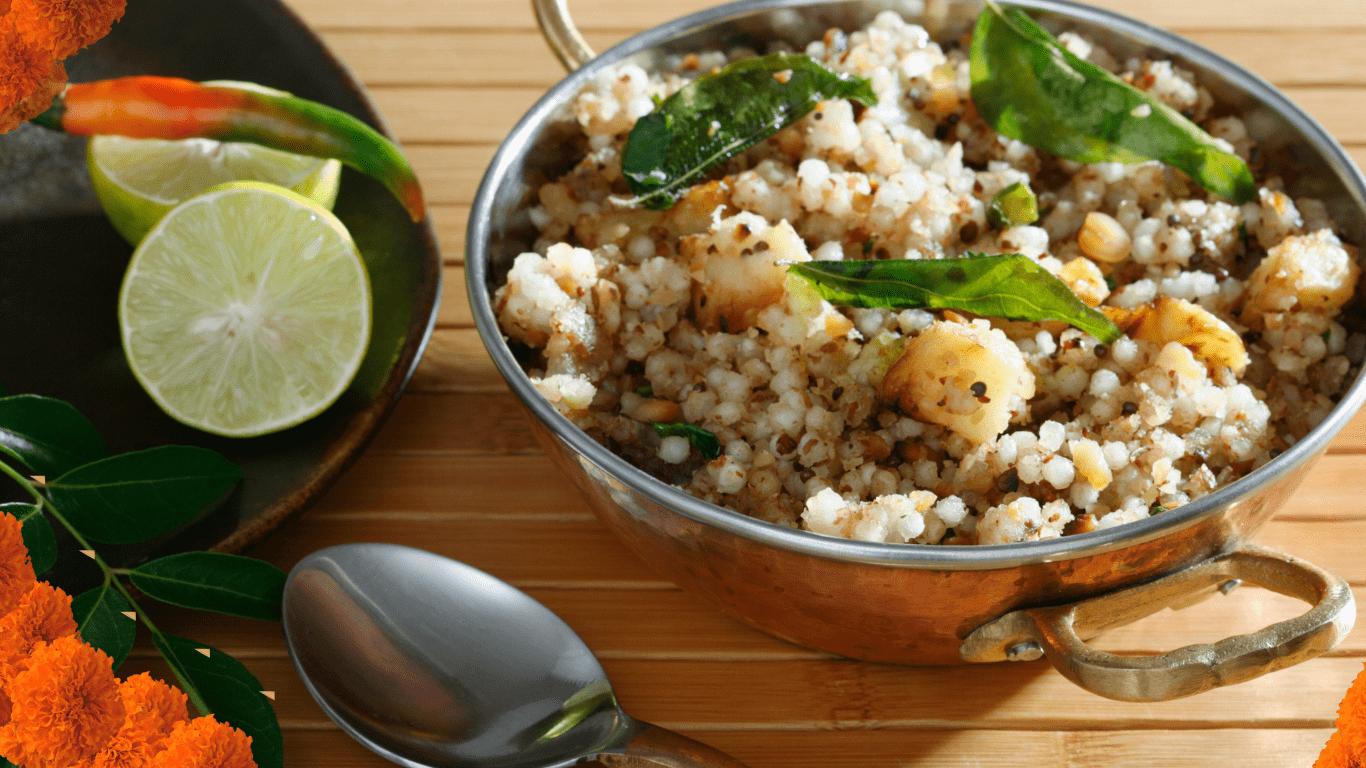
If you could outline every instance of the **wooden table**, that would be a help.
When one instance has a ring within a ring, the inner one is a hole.
[[[463,235],[476,184],[501,138],[532,103],[563,74],[542,42],[526,0],[288,0],[364,81],[401,139],[426,189],[446,260],[445,295],[438,326],[418,374],[379,438],[328,496],[253,553],[287,570],[310,550],[349,541],[388,541],[423,547],[482,568],[526,590],[564,617],[599,655],[629,713],[716,745],[756,768],[876,768],[899,766],[1239,766],[1243,768],[1309,766],[1328,737],[1339,700],[1366,658],[1366,633],[1360,630],[1326,657],[1244,684],[1165,704],[1123,704],[1084,694],[1043,662],[950,668],[903,668],[848,661],[785,644],[721,616],[664,580],[617,543],[534,443],[522,413],[486,356],[474,330],[464,292]],[[1361,0],[1103,0],[1102,5],[1173,30],[1247,65],[1307,108],[1362,162],[1366,160],[1366,42]],[[1326,566],[1357,585],[1359,605],[1366,605],[1366,515],[1356,507],[1366,494],[1366,420],[1358,419],[1256,541]],[[274,691],[290,768],[390,765],[344,736],[318,709],[290,667],[277,625],[158,608],[154,614],[165,630],[194,637],[234,654]],[[1166,611],[1098,641],[1107,650],[1156,651],[1244,632],[1300,612],[1297,602],[1248,587],[1183,612]],[[709,1],[571,0],[570,7],[597,50],[640,30],[705,6]],[[126,670],[148,667],[165,674],[144,638]]]

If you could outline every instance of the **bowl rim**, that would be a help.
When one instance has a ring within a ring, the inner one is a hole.
[[[1359,374],[1328,416],[1302,439],[1272,461],[1209,495],[1163,514],[1106,529],[1048,540],[997,545],[954,546],[868,542],[844,539],[776,525],[702,500],[657,479],[608,450],[554,409],[535,389],[511,353],[494,316],[486,281],[495,191],[543,124],[601,69],[695,29],[764,11],[834,4],[839,0],[739,0],[675,19],[624,40],[569,75],[539,99],[510,132],[491,161],[474,198],[467,230],[466,286],[477,330],[496,367],[519,399],[540,422],[583,459],[654,504],[698,522],[759,543],[828,560],[911,569],[964,570],[1004,569],[1090,557],[1159,539],[1202,523],[1252,498],[1315,459],[1366,400],[1366,375]],[[1366,211],[1366,178],[1338,142],[1325,129],[1266,80],[1230,60],[1176,34],[1111,11],[1064,0],[1011,0],[1011,4],[1093,25],[1103,26],[1141,41],[1167,54],[1219,72],[1231,83],[1284,117],[1341,176],[1344,185],[1361,210]],[[895,3],[876,3],[894,11]]]

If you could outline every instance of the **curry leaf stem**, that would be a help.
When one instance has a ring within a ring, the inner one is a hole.
[[[82,549],[92,553],[92,558],[102,571],[107,585],[111,584],[124,598],[132,608],[143,624],[158,642],[158,648],[165,644],[164,637],[151,619],[116,576],[116,574],[128,574],[128,569],[115,569],[107,564],[84,536],[73,526],[35,485],[7,463],[0,461],[0,471],[9,476],[30,494],[37,504],[41,506],[71,534]],[[168,664],[181,687],[200,714],[208,714],[212,712],[196,687],[183,674],[174,660],[167,658]]]

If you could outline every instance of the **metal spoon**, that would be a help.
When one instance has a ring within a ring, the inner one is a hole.
[[[668,768],[747,768],[729,756],[678,734],[632,718],[621,709],[598,660],[567,624],[531,597],[493,576],[448,558],[405,546],[368,543],[333,546],[308,555],[290,573],[284,592],[283,630],[290,655],[306,687],[331,719],[355,739],[387,759],[410,768],[562,768],[597,758],[607,766],[664,766]]]

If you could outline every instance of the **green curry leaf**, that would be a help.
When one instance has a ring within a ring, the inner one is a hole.
[[[205,448],[189,446],[162,446],[113,456],[76,467],[47,484],[48,496],[71,524],[88,539],[108,543],[133,543],[150,539],[189,522],[204,510],[225,496],[241,479],[242,471],[220,454]]]
[[[908,309],[913,308],[952,309],[984,316],[1031,321],[1054,320],[1066,322],[1108,344],[1118,339],[1122,332],[1100,312],[1086,305],[1060,280],[1031,259],[1019,254],[995,255],[970,254],[956,259],[907,259],[859,261],[813,261],[790,265],[789,271],[806,279],[821,297],[836,305],[861,308]]]
[[[1248,166],[1238,157],[1221,150],[1208,133],[1159,100],[1122,81],[1103,69],[1076,57],[1020,9],[1005,10],[990,0],[976,22],[971,51],[971,93],[975,106],[987,123],[1004,135],[1059,156],[1080,162],[1160,160],[1181,170],[1206,189],[1238,204],[1254,199],[1257,187]]]
[[[226,553],[204,552],[184,552],[163,557],[143,564],[132,570],[130,578],[134,586],[152,598],[183,607],[265,620],[279,621],[281,617],[281,603],[286,574],[275,566],[260,560]]]
[[[691,445],[709,459],[715,459],[721,454],[721,443],[715,434],[704,428],[685,423],[668,423],[652,422],[652,426],[660,437],[679,436],[687,438]]]
[[[131,610],[128,603],[118,592],[111,581],[106,580],[102,585],[76,596],[72,602],[72,611],[82,640],[110,656],[113,661],[112,668],[117,669],[130,653],[135,640],[137,622],[122,613]]]
[[[688,187],[718,165],[809,113],[824,99],[848,98],[870,107],[878,101],[868,80],[829,69],[804,54],[777,53],[736,62],[719,73],[701,76],[664,100],[657,110],[637,120],[623,151],[622,169],[636,202],[651,209],[668,209]]]
[[[0,452],[16,458],[35,473],[52,478],[80,465],[108,456],[108,449],[95,427],[71,405],[61,400],[29,394],[0,397]]]

